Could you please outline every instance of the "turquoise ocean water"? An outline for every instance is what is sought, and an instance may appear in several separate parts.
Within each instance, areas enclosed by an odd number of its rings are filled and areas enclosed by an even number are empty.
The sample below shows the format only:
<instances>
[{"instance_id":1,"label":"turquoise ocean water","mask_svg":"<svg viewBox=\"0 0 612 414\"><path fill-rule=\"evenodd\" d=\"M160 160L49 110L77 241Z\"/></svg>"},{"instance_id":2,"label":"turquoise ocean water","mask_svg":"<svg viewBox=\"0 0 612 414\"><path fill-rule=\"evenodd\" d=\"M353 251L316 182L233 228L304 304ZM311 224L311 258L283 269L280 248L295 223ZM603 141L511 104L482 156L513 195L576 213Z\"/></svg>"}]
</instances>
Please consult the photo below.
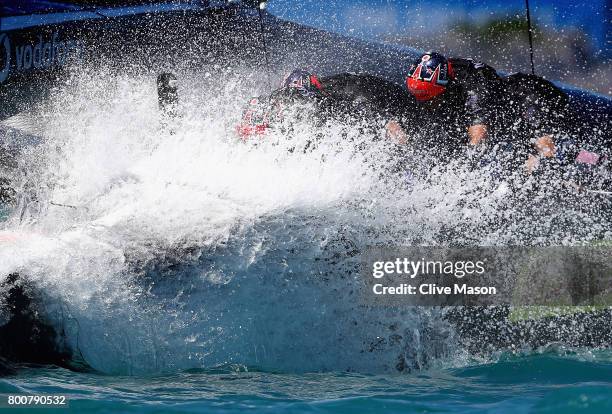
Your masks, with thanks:
<instances>
[{"instance_id":1,"label":"turquoise ocean water","mask_svg":"<svg viewBox=\"0 0 612 414\"><path fill-rule=\"evenodd\" d=\"M216 371L192 371L156 377L123 377L78 373L62 369L27 368L17 375L0 380L0 393L6 408L6 394L63 394L68 397L69 407L61 409L44 408L39 412L124 412L147 413L185 412L226 413L250 412L333 413L414 413L439 412L462 413L480 412L503 413L612 413L612 352L605 352L568 355L549 353L502 357L495 363L473 364L462 368L431 370L402 375L367 375L344 373L285 374L281 373Z\"/></svg>"}]
</instances>

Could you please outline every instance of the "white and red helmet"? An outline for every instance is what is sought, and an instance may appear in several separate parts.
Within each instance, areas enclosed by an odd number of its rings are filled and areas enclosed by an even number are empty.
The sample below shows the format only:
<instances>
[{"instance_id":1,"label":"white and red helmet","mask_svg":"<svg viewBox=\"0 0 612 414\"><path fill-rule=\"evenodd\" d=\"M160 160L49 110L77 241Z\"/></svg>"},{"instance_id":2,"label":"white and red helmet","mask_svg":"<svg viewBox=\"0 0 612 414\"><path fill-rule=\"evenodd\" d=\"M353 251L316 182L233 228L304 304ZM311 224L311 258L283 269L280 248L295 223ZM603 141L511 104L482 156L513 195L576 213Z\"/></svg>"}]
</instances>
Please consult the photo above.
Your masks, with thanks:
<instances>
[{"instance_id":1,"label":"white and red helmet","mask_svg":"<svg viewBox=\"0 0 612 414\"><path fill-rule=\"evenodd\" d=\"M415 96L416 100L421 102L430 100L442 94L446 89L449 79L453 79L454 75L451 63L441 54L434 52L428 52L419 57L410 67L406 81L406 85L410 93Z\"/></svg>"}]
</instances>

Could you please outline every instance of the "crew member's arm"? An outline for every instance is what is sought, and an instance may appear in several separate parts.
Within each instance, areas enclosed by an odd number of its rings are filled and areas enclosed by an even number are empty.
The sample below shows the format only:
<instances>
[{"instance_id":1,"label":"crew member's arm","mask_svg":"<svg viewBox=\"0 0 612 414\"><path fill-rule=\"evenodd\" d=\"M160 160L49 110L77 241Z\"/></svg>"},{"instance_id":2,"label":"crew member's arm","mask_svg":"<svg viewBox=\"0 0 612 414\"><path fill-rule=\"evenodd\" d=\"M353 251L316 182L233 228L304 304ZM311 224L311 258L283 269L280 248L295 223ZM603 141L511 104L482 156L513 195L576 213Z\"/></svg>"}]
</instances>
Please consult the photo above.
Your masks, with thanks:
<instances>
[{"instance_id":1,"label":"crew member's arm","mask_svg":"<svg viewBox=\"0 0 612 414\"><path fill-rule=\"evenodd\" d=\"M405 145L408 141L407 135L403 128L397 120L392 120L387 123L386 128L386 138L392 142L401 145Z\"/></svg>"},{"instance_id":2,"label":"crew member's arm","mask_svg":"<svg viewBox=\"0 0 612 414\"><path fill-rule=\"evenodd\" d=\"M490 98L491 91L486 90L484 82L476 85L467 92L466 110L469 122L468 131L468 142L470 146L476 146L484 143L487 139L489 135L489 127L488 122L492 108Z\"/></svg>"},{"instance_id":3,"label":"crew member's arm","mask_svg":"<svg viewBox=\"0 0 612 414\"><path fill-rule=\"evenodd\" d=\"M468 127L468 131L469 145L474 146L478 145L482 143L487 139L488 135L488 128L486 124L478 124L472 125Z\"/></svg>"},{"instance_id":4,"label":"crew member's arm","mask_svg":"<svg viewBox=\"0 0 612 414\"><path fill-rule=\"evenodd\" d=\"M553 137L552 135L544 135L537 139L534 146L536 154L530 154L527 160L526 165L526 171L529 175L536 169L537 169L540 163L540 159L545 158L550 158L555 157L556 153L556 149Z\"/></svg>"}]
</instances>

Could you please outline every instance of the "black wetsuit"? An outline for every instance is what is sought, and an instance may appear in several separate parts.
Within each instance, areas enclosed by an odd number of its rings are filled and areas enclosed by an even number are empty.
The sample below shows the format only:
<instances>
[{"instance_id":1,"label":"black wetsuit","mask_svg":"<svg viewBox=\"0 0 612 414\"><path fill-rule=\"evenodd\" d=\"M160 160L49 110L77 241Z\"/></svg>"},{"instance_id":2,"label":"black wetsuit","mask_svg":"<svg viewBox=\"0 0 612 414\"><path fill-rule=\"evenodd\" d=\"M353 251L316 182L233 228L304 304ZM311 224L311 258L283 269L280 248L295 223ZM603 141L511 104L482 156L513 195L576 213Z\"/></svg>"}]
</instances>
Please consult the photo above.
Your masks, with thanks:
<instances>
[{"instance_id":1,"label":"black wetsuit","mask_svg":"<svg viewBox=\"0 0 612 414\"><path fill-rule=\"evenodd\" d=\"M405 108L414 104L413 98L398 85L375 76L364 74L344 73L320 78L322 89L304 95L294 88L284 88L274 91L269 95L253 99L251 104L247 110L253 114L246 118L253 124L265 124L274 129L278 128L285 132L289 132L303 121L307 121L316 126L321 125L328 121L367 128L372 132L384 128L388 120L400 117Z\"/></svg>"},{"instance_id":2,"label":"black wetsuit","mask_svg":"<svg viewBox=\"0 0 612 414\"><path fill-rule=\"evenodd\" d=\"M502 106L496 114L495 121L498 126L495 140L506 142L525 152L531 152L535 139L546 135L554 136L557 140L568 134L572 134L573 116L570 110L568 96L546 79L531 75L517 73L503 79L503 93L499 100Z\"/></svg>"},{"instance_id":3,"label":"black wetsuit","mask_svg":"<svg viewBox=\"0 0 612 414\"><path fill-rule=\"evenodd\" d=\"M290 88L279 89L270 95L270 101L286 106L296 106L312 104L316 111L315 116L319 122L330 120L342 121L351 119L358 120L374 121L374 119L389 119L399 116L405 108L413 103L412 98L398 85L375 76L366 74L343 73L326 77L322 77L320 81L323 86L322 90L305 96Z\"/></svg>"},{"instance_id":4,"label":"black wetsuit","mask_svg":"<svg viewBox=\"0 0 612 414\"><path fill-rule=\"evenodd\" d=\"M414 99L405 89L398 85L373 75L365 74L344 73L327 77L321 79L326 94L334 101L351 102L347 109L359 112L365 112L368 117L386 120L397 118L401 116L407 107L414 105Z\"/></svg>"},{"instance_id":5,"label":"black wetsuit","mask_svg":"<svg viewBox=\"0 0 612 414\"><path fill-rule=\"evenodd\" d=\"M499 111L495 119L499 127L496 138L498 142L503 142L506 150L510 149L516 160L523 162L528 154L537 155L534 146L535 140L546 135L551 136L555 147L554 157L539 157L539 165L532 175L569 182L597 189L609 189L611 184L610 163L610 133L611 121L610 116L605 114L605 108L590 108L582 104L579 111L574 107L569 96L549 81L533 75L518 73L504 78L503 110Z\"/></svg>"}]
</instances>

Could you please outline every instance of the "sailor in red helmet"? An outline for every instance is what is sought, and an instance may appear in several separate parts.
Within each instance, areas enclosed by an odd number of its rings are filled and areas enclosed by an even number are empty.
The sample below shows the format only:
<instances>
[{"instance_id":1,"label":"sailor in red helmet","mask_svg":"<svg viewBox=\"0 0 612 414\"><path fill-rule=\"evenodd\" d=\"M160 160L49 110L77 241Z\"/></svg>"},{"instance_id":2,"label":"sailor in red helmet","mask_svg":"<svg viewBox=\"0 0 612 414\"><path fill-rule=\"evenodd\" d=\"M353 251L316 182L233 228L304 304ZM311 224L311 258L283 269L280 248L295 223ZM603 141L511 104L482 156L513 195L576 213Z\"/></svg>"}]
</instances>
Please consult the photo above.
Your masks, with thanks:
<instances>
[{"instance_id":1,"label":"sailor in red helmet","mask_svg":"<svg viewBox=\"0 0 612 414\"><path fill-rule=\"evenodd\" d=\"M502 86L501 78L492 67L467 59L448 59L436 52L427 52L419 57L410 67L406 79L407 89L416 101L414 107L406 109L407 122L390 121L387 128L390 136L400 142L405 141L407 132L421 144L454 152L465 144L476 145L486 140L491 131L492 121L499 103L495 98Z\"/></svg>"},{"instance_id":2,"label":"sailor in red helmet","mask_svg":"<svg viewBox=\"0 0 612 414\"><path fill-rule=\"evenodd\" d=\"M407 109L402 123L391 121L387 127L388 135L400 142L410 139L428 149L435 148L442 157L467 146L476 146L487 142L505 150L514 165L514 159L530 174L544 162L552 167L580 163L581 136L572 131L573 116L571 112L567 95L549 81L533 75L518 74L502 77L490 66L470 59L446 58L437 52L427 52L419 57L409 68L406 80L407 91L415 98L415 104Z\"/></svg>"},{"instance_id":3,"label":"sailor in red helmet","mask_svg":"<svg viewBox=\"0 0 612 414\"><path fill-rule=\"evenodd\" d=\"M283 81L281 90L292 93L296 93L301 96L306 97L310 97L323 94L323 87L317 77L317 76L303 69L296 69L288 74Z\"/></svg>"},{"instance_id":4,"label":"sailor in red helmet","mask_svg":"<svg viewBox=\"0 0 612 414\"><path fill-rule=\"evenodd\" d=\"M247 107L243 113L241 123L236 130L243 140L265 135L272 126L278 125L284 116L287 108L300 109L304 111L294 110L294 115L301 116L307 116L308 109L306 104L319 104L324 100L325 94L322 86L316 75L303 69L295 69L286 76L282 82L280 87L267 96L251 98Z\"/></svg>"}]
</instances>

